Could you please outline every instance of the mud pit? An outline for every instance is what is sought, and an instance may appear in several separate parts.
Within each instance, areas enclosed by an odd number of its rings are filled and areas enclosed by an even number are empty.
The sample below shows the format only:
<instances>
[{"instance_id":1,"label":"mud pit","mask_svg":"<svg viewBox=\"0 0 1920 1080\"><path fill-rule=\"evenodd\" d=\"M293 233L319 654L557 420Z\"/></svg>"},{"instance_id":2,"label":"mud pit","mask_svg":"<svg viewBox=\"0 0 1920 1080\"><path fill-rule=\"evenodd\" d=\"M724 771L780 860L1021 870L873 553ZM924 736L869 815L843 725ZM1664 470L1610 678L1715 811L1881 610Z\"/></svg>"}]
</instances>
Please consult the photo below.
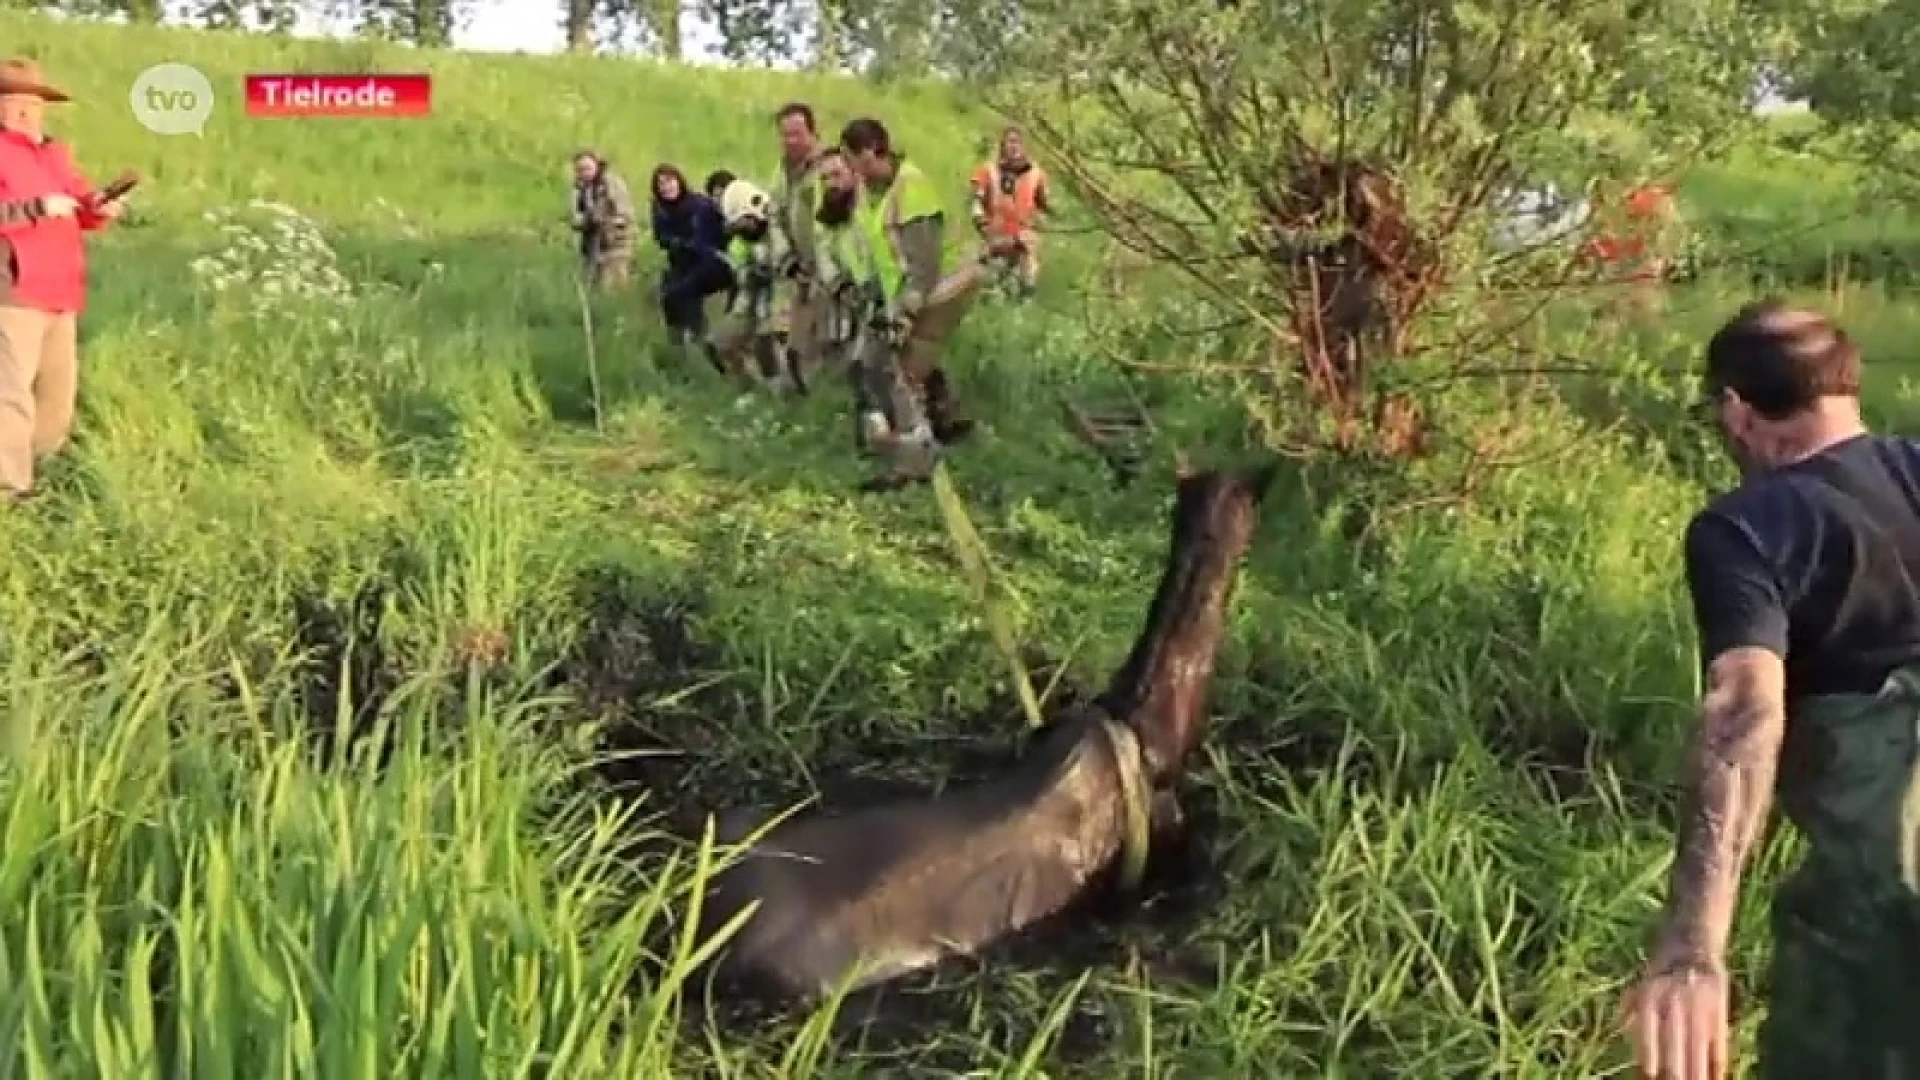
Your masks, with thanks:
<instances>
[{"instance_id":1,"label":"mud pit","mask_svg":"<svg viewBox=\"0 0 1920 1080\"><path fill-rule=\"evenodd\" d=\"M766 769L767 719L723 649L696 631L703 603L699 595L669 595L620 566L602 566L582 573L577 600L583 630L554 671L551 683L608 724L604 749L623 755L600 771L611 798L644 799L644 814L680 836L697 835L709 811L743 805L790 806L816 796L828 811L856 810L1006 773L1030 745L1011 693L968 715L933 716L925 727L826 729L825 743L799 760ZM1201 926L1224 896L1219 854L1210 845L1219 817L1205 783L1188 782L1180 798L1186 828L1174 837L1156 836L1143 885L1126 898L1100 886L1065 910L987 949L852 995L836 1013L835 1038L870 1059L911 1058L913 1071L977 1068L979 1042L1018 1048L1038 1032L1053 1001L1088 971L1121 980L1130 971L1163 987L1184 984L1203 994L1213 980L1219 952ZM377 644L386 597L376 589L329 601L302 599L294 611L297 642L310 658L298 681L316 729L336 736L364 733L401 678ZM1120 1027L1111 996L1088 990L1054 1037L1054 1061L1082 1060L1112 1049ZM715 1019L732 1039L778 1038L766 1024L807 1010L714 987ZM1051 690L1054 714L1089 699L1088 691L1038 655L1029 657L1036 693ZM737 767L759 749L758 771ZM695 1005L687 1020L699 1026L706 1010Z\"/></svg>"},{"instance_id":2,"label":"mud pit","mask_svg":"<svg viewBox=\"0 0 1920 1080\"><path fill-rule=\"evenodd\" d=\"M1206 736L1213 674L1237 571L1257 526L1259 504L1273 473L1181 475L1172 510L1166 560L1131 651L1098 695L1081 708L1056 701L1051 724L1021 748L995 743L950 765L935 790L875 802L872 787L846 792L840 747L808 749L823 802L753 841L748 856L711 883L697 936L705 939L736 913L750 916L708 970L733 1021L766 1020L778 1001L813 1001L867 962L880 967L853 1001L836 1011L842 1037L856 1030L868 1056L957 1030L1004 1044L1024 1044L1036 1031L978 1031L983 1011L1013 1026L1042 1020L1069 980L1130 955L1129 967L1162 983L1192 980L1202 966L1180 946L1214 894L1211 852L1197 839L1212 830L1202 799L1181 808L1186 768ZM609 589L591 600L604 641L584 643L566 676L577 698L611 704L652 701L669 642L689 639L634 611L609 610L632 598L629 590ZM755 821L803 800L790 779L756 778L753 791L709 791L684 767L677 782L642 760L621 767L621 783L671 807L663 824L682 836L697 834L709 813L721 816L723 832L744 838ZM669 709L629 706L619 738L642 747L699 745L705 751L689 765L730 753L703 733L733 732L742 751L753 746L753 719L684 691ZM1126 804L1151 792L1158 837L1149 847L1148 884L1120 896L1114 886L1127 842ZM1067 1014L1053 1050L1070 1057L1112 1046L1118 1030L1102 1016L1098 993ZM911 724L911 742L892 746L863 732L851 759L882 768L897 753L902 773L953 748L930 745L923 725ZM713 687L698 671L680 682ZM829 726L817 737L830 743L840 730ZM644 649L656 663L635 664Z\"/></svg>"},{"instance_id":3,"label":"mud pit","mask_svg":"<svg viewBox=\"0 0 1920 1080\"><path fill-rule=\"evenodd\" d=\"M616 798L643 799L669 831L697 836L709 809L749 803L791 805L818 795L822 810L851 811L925 794L929 770L939 786L956 786L1004 774L1029 744L1014 694L1004 693L973 713L934 717L931 732L836 738L801 769L759 777L776 785L746 791L726 764L733 747L726 733L752 730L764 722L753 706L715 679L725 669L720 648L696 635L697 597L662 601L614 569L588 574L582 601L592 613L589 630L560 669L561 687L610 724L606 750L646 754L613 763L602 772ZM1204 987L1213 980L1216 956L1197 931L1225 893L1212 843L1218 817L1211 791L1195 783L1182 796L1188 828L1170 843L1156 842L1141 889L1126 899L1106 892L988 950L848 996L836 1016L835 1036L871 1055L910 1057L916 1071L976 1068L978 1061L950 1046L923 1055L928 1042L982 1022L978 999L1052 999L1089 969L1117 974L1133 965L1157 982ZM715 984L716 1020L728 1034L749 1039L768 1022L805 1015L806 1007ZM1083 1060L1111 1047L1117 1031L1098 994L1083 994L1055 1043L1058 1057ZM1050 715L1087 699L1088 693L1039 654L1028 655L1035 693L1051 690ZM1002 1045L1019 1045L1041 1026L1043 1007L987 1011L988 1022L1020 1026L971 1033ZM689 767L689 758L706 761L709 767Z\"/></svg>"}]
</instances>

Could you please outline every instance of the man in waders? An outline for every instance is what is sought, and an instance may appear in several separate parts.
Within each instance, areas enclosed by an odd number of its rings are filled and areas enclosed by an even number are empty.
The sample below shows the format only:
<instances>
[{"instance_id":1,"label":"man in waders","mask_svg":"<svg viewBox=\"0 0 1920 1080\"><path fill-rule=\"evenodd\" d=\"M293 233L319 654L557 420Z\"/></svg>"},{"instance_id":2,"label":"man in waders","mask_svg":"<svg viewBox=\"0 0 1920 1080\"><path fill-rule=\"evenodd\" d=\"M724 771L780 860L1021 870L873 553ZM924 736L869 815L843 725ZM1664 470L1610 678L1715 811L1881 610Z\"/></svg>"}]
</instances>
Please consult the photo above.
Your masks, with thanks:
<instances>
[{"instance_id":1,"label":"man in waders","mask_svg":"<svg viewBox=\"0 0 1920 1080\"><path fill-rule=\"evenodd\" d=\"M1684 549L1707 681L1665 916L1643 979L1627 998L1627 1021L1642 1075L1663 1080L1720 1080L1730 1074L1727 951L1741 872L1764 830L1778 777L1780 807L1806 839L1807 856L1773 896L1770 1009L1760 1039L1757 1075L1765 1080L1896 1080L1920 1072L1920 764L1920 443L1867 433L1860 412L1861 359L1857 347L1822 315L1771 302L1745 308L1707 346L1704 405L1744 475L1742 484L1694 515Z\"/></svg>"},{"instance_id":2,"label":"man in waders","mask_svg":"<svg viewBox=\"0 0 1920 1080\"><path fill-rule=\"evenodd\" d=\"M949 446L965 439L974 426L961 413L950 381L939 363L942 347L973 302L984 279L982 262L973 259L950 276L941 276L946 217L938 190L924 172L896 149L886 128L873 118L858 118L844 127L839 143L865 191L857 216L875 259L887 303L887 338L893 342L901 372L922 398L933 439ZM869 443L912 437L910 431L890 424L887 417L869 413ZM930 474L931 456L923 468Z\"/></svg>"},{"instance_id":3,"label":"man in waders","mask_svg":"<svg viewBox=\"0 0 1920 1080\"><path fill-rule=\"evenodd\" d=\"M1010 126L1002 132L996 158L980 165L972 179L972 220L977 230L990 241L998 241L1008 255L1022 298L1031 298L1037 287L1039 239L1037 228L1039 216L1049 212L1046 173L1027 156L1020 131Z\"/></svg>"},{"instance_id":4,"label":"man in waders","mask_svg":"<svg viewBox=\"0 0 1920 1080\"><path fill-rule=\"evenodd\" d=\"M767 194L748 181L734 181L722 195L721 211L729 238L726 255L738 285L712 343L723 372L748 385L756 380L778 394L805 389L793 375L786 334L777 317L780 301L778 268L787 261L782 237L772 224L774 207Z\"/></svg>"},{"instance_id":5,"label":"man in waders","mask_svg":"<svg viewBox=\"0 0 1920 1080\"><path fill-rule=\"evenodd\" d=\"M777 271L793 285L781 292L785 308L775 314L787 333L787 341L795 368L803 382L818 364L819 306L814 287L816 252L814 213L819 197L817 170L820 149L815 116L809 104L797 102L786 104L775 115L781 146L780 176L771 195L775 206L773 224L785 253L785 262Z\"/></svg>"},{"instance_id":6,"label":"man in waders","mask_svg":"<svg viewBox=\"0 0 1920 1080\"><path fill-rule=\"evenodd\" d=\"M596 152L584 150L575 155L572 227L579 235L583 277L597 288L617 289L625 286L630 277L635 251L635 209L626 184Z\"/></svg>"}]
</instances>

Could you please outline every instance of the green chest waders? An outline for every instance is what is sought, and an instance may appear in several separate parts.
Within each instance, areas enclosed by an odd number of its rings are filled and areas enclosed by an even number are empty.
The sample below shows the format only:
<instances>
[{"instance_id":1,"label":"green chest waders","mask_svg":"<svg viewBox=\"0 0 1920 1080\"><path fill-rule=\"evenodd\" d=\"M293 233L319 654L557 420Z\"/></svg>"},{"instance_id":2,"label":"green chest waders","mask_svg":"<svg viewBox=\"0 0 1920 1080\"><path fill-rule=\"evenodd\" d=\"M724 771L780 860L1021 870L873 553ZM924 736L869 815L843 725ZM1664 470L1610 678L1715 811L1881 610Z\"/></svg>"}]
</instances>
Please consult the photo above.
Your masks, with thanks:
<instances>
[{"instance_id":1,"label":"green chest waders","mask_svg":"<svg viewBox=\"0 0 1920 1080\"><path fill-rule=\"evenodd\" d=\"M1816 696L1792 704L1778 775L1780 806L1808 841L1806 858L1779 887L1772 905L1773 962L1769 1012L1761 1033L1758 1077L1769 1080L1920 1080L1920 664L1897 670L1876 694Z\"/></svg>"}]
</instances>

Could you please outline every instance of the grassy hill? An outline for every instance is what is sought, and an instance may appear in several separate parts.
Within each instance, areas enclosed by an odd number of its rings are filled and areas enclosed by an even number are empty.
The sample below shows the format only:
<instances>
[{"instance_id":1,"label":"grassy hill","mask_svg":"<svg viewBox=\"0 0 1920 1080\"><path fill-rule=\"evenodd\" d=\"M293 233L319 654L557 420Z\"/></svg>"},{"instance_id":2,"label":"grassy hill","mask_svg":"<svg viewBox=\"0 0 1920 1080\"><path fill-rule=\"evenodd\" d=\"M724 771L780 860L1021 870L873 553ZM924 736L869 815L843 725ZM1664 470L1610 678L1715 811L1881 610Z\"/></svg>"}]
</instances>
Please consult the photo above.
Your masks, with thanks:
<instances>
[{"instance_id":1,"label":"grassy hill","mask_svg":"<svg viewBox=\"0 0 1920 1080\"><path fill-rule=\"evenodd\" d=\"M1566 346L1610 365L1587 411L1543 404L1537 441L1562 444L1550 462L1502 472L1470 502L1415 508L1355 540L1337 477L1289 472L1271 499L1237 599L1201 785L1214 844L1162 882L1147 912L1106 920L818 1017L729 1024L642 959L692 870L623 859L655 814L949 778L1020 726L928 495L858 498L841 400L743 403L660 348L645 297L596 304L589 352L561 221L569 152L599 146L637 181L655 160L747 171L772 163L770 109L791 96L814 101L831 127L866 109L884 117L956 192L988 120L963 113L947 90L574 60L452 56L350 45L65 26L10 15L0 27L81 101L54 116L95 177L133 166L151 175L135 220L94 246L80 431L40 501L0 520L0 608L11 758L0 784L0 1055L27 1075L830 1076L1600 1076L1617 1064L1614 991L1635 970L1665 859L1672 751L1690 716L1694 661L1677 579L1678 527L1717 472L1686 420L1683 366L1736 297L1715 287L1681 296L1669 331L1592 330ZM1076 252L1033 310L982 309L955 342L953 368L985 431L952 467L1016 592L1027 642L1091 684L1120 660L1142 615L1164 548L1165 481L1114 492L1057 418L1056 393L1119 394L1106 353L1157 347L1075 292ZM244 72L361 67L434 73L436 115L416 122L253 121L236 110ZM131 121L124 95L142 67L192 62L229 90L204 140L150 136ZM610 811L584 768L597 720L679 754L626 762L616 772L651 796L637 811ZM1169 442L1235 455L1244 423L1231 409L1164 387L1152 403ZM359 723L399 733L392 758L324 761L290 733ZM1902 341L1915 317L1885 294L1860 318L1870 340ZM1896 377L1883 377L1871 403L1882 417L1905 412ZM1739 956L1747 997L1759 955Z\"/></svg>"}]
</instances>

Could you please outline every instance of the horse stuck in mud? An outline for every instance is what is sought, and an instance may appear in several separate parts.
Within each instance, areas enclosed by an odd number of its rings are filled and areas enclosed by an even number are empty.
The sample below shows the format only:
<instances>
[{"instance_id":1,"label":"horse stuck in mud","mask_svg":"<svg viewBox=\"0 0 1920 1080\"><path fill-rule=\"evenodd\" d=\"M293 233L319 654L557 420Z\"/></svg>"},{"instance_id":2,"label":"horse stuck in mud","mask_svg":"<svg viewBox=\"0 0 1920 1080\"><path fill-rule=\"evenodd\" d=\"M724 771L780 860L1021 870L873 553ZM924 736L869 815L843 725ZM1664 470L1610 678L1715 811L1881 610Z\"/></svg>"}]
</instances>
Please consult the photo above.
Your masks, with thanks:
<instances>
[{"instance_id":1,"label":"horse stuck in mud","mask_svg":"<svg viewBox=\"0 0 1920 1080\"><path fill-rule=\"evenodd\" d=\"M1006 773L945 794L837 814L815 813L778 822L764 810L736 809L717 815L716 840L743 847L743 855L711 881L699 913L703 940L741 921L718 954L716 975L757 995L800 999L875 985L983 949L1138 878L1146 855L1185 828L1177 791L1187 760L1205 735L1207 699L1235 573L1255 531L1258 507L1273 474L1261 472L1181 474L1177 485L1169 556L1143 629L1127 659L1100 696L1056 711L1034 738L1029 753Z\"/></svg>"}]
</instances>

